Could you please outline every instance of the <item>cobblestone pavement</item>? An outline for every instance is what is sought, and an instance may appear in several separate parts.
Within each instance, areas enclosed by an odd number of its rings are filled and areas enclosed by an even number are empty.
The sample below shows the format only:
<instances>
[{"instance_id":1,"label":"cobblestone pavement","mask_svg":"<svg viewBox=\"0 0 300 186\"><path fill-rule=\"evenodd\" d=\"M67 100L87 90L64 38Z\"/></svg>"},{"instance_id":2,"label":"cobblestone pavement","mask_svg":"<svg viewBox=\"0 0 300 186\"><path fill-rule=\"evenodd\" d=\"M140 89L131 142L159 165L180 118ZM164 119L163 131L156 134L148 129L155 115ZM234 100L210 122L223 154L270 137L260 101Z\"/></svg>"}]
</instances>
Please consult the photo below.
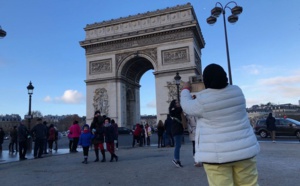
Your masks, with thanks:
<instances>
[{"instance_id":1,"label":"cobblestone pavement","mask_svg":"<svg viewBox=\"0 0 300 186\"><path fill-rule=\"evenodd\" d=\"M119 157L119 162L92 162L95 158L94 152L90 151L89 161L88 165L80 163L83 159L82 152L74 153L69 153L67 149L59 149L57 153L45 155L43 159L33 159L32 155L28 154L28 160L23 161L19 161L17 155L9 155L8 151L3 151L0 158L1 186L16 185L26 186L27 185L84 185L88 186L96 185L133 186L137 185L150 186L170 185L174 186L189 185L206 186L208 185L205 173L203 167L194 167L191 142L182 145L181 153L181 160L184 168L176 168L171 162L173 155L173 148L157 148L157 146L129 148L131 147L121 147L116 153ZM300 177L300 163L299 159L300 149L300 144L293 142L278 142L274 143L268 141L264 142L260 142L261 148L261 152L257 157L259 176L259 184L262 186L288 186L299 185ZM110 160L110 155L106 151L107 160Z\"/></svg>"}]
</instances>

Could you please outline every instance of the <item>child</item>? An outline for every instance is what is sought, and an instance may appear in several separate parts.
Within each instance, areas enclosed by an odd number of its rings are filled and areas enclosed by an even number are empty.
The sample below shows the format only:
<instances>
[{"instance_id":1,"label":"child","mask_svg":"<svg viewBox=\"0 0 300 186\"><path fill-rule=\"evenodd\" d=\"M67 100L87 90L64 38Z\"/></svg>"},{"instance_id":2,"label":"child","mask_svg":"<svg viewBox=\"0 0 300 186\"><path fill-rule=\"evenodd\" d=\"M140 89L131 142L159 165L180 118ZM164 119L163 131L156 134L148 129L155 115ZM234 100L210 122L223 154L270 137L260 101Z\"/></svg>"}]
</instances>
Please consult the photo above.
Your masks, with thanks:
<instances>
[{"instance_id":1,"label":"child","mask_svg":"<svg viewBox=\"0 0 300 186\"><path fill-rule=\"evenodd\" d=\"M83 132L81 133L79 141L79 145L81 145L83 149L84 161L81 163L87 164L88 162L87 163L88 156L89 146L90 148L92 138L94 138L94 136L89 130L89 125L87 124L85 124L83 128Z\"/></svg>"}]
</instances>

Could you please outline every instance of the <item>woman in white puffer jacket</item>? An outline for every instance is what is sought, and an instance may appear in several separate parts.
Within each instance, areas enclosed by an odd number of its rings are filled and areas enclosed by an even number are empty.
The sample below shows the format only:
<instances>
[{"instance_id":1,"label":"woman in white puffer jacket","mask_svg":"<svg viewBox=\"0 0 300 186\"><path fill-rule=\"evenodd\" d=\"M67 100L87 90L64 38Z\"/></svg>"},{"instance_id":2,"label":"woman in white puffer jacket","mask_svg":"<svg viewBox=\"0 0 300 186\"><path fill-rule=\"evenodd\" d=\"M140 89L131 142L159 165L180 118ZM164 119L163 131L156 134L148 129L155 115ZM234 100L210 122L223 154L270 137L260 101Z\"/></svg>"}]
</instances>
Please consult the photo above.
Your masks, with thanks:
<instances>
[{"instance_id":1,"label":"woman in white puffer jacket","mask_svg":"<svg viewBox=\"0 0 300 186\"><path fill-rule=\"evenodd\" d=\"M225 185L258 185L257 181L258 175L256 165L256 160L255 156L259 153L260 148L255 135L249 121L246 109L245 99L241 89L237 86L233 85L228 85L228 81L226 73L221 66L214 64L209 64L204 70L203 74L204 84L206 89L197 93L194 100L190 93L190 84L185 82L181 95L181 105L184 112L197 118L197 124L195 140L196 145L195 162L203 162L209 184L214 186Z\"/></svg>"}]
</instances>

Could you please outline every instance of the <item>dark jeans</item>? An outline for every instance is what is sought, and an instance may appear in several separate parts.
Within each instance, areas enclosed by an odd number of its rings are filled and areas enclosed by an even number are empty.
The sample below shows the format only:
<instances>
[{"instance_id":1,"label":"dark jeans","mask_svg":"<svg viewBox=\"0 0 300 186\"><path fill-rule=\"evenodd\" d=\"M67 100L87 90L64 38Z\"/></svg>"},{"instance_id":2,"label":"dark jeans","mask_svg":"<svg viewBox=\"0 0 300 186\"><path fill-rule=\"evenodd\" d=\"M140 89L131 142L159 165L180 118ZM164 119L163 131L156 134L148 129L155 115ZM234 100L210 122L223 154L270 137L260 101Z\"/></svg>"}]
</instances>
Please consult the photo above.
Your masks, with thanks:
<instances>
[{"instance_id":1,"label":"dark jeans","mask_svg":"<svg viewBox=\"0 0 300 186\"><path fill-rule=\"evenodd\" d=\"M47 139L44 139L43 142L43 147L42 148L44 153L47 153L47 149L48 143Z\"/></svg>"},{"instance_id":2,"label":"dark jeans","mask_svg":"<svg viewBox=\"0 0 300 186\"><path fill-rule=\"evenodd\" d=\"M132 147L136 146L135 145L135 141L137 141L137 144L140 140L140 137L138 136L134 136L133 134L133 138Z\"/></svg>"},{"instance_id":3,"label":"dark jeans","mask_svg":"<svg viewBox=\"0 0 300 186\"><path fill-rule=\"evenodd\" d=\"M75 151L73 152L77 151L78 141L79 143L79 137L74 137L73 140L72 151Z\"/></svg>"},{"instance_id":4,"label":"dark jeans","mask_svg":"<svg viewBox=\"0 0 300 186\"><path fill-rule=\"evenodd\" d=\"M163 140L163 136L162 135L158 135L158 147L163 147L164 145Z\"/></svg>"},{"instance_id":5,"label":"dark jeans","mask_svg":"<svg viewBox=\"0 0 300 186\"><path fill-rule=\"evenodd\" d=\"M88 157L89 147L89 146L85 147L81 147L83 148L83 154L86 159Z\"/></svg>"},{"instance_id":6,"label":"dark jeans","mask_svg":"<svg viewBox=\"0 0 300 186\"><path fill-rule=\"evenodd\" d=\"M148 136L147 139L147 146L150 146L150 136Z\"/></svg>"},{"instance_id":7,"label":"dark jeans","mask_svg":"<svg viewBox=\"0 0 300 186\"><path fill-rule=\"evenodd\" d=\"M16 147L15 148L17 152L18 150L18 145L16 141L11 141L9 145L9 152L14 152L14 143Z\"/></svg>"},{"instance_id":8,"label":"dark jeans","mask_svg":"<svg viewBox=\"0 0 300 186\"><path fill-rule=\"evenodd\" d=\"M50 150L52 151L53 147L53 142L55 141L51 140L48 140L48 145Z\"/></svg>"},{"instance_id":9,"label":"dark jeans","mask_svg":"<svg viewBox=\"0 0 300 186\"><path fill-rule=\"evenodd\" d=\"M73 142L73 138L71 139L69 139L69 150L72 151Z\"/></svg>"},{"instance_id":10,"label":"dark jeans","mask_svg":"<svg viewBox=\"0 0 300 186\"><path fill-rule=\"evenodd\" d=\"M37 139L35 140L34 149L34 157L41 157L43 153L45 139Z\"/></svg>"},{"instance_id":11,"label":"dark jeans","mask_svg":"<svg viewBox=\"0 0 300 186\"><path fill-rule=\"evenodd\" d=\"M169 146L174 146L174 138L172 134L170 133L165 133L165 142L166 144L164 145Z\"/></svg>"},{"instance_id":12,"label":"dark jeans","mask_svg":"<svg viewBox=\"0 0 300 186\"><path fill-rule=\"evenodd\" d=\"M19 155L20 159L25 158L25 157L27 150L27 141L20 141L19 144Z\"/></svg>"}]
</instances>

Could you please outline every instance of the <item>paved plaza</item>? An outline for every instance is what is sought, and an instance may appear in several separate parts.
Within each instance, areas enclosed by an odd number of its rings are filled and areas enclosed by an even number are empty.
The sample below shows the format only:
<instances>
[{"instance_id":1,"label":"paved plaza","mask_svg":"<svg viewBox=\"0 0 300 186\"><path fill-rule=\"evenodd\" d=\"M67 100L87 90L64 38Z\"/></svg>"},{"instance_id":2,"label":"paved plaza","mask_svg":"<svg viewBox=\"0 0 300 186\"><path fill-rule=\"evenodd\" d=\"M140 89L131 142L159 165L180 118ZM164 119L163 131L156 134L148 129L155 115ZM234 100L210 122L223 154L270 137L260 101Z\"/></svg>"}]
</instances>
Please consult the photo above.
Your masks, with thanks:
<instances>
[{"instance_id":1,"label":"paved plaza","mask_svg":"<svg viewBox=\"0 0 300 186\"><path fill-rule=\"evenodd\" d=\"M171 162L173 155L173 148L157 148L157 146L130 148L132 147L121 147L116 153L119 157L119 162L92 162L95 158L94 152L90 151L89 161L88 165L80 163L83 159L82 152L74 153L70 154L67 149L61 149L56 153L46 155L41 159L35 159L30 155L27 156L29 160L19 161L17 156L13 156L9 155L8 151L3 151L0 160L1 186L16 185L83 185L87 186L91 185L136 186L134 185L153 186L167 185L178 186L184 185L189 186L197 185L206 186L208 185L205 173L203 167L194 167L193 164L191 143L188 142L182 145L181 154L181 160L184 168L176 168ZM296 141L280 141L273 143L269 141L260 142L261 148L261 153L257 156L259 176L259 184L262 186L290 186L299 185L300 177L300 163L299 159L300 149L300 144ZM107 159L110 159L109 153L106 152Z\"/></svg>"}]
</instances>

